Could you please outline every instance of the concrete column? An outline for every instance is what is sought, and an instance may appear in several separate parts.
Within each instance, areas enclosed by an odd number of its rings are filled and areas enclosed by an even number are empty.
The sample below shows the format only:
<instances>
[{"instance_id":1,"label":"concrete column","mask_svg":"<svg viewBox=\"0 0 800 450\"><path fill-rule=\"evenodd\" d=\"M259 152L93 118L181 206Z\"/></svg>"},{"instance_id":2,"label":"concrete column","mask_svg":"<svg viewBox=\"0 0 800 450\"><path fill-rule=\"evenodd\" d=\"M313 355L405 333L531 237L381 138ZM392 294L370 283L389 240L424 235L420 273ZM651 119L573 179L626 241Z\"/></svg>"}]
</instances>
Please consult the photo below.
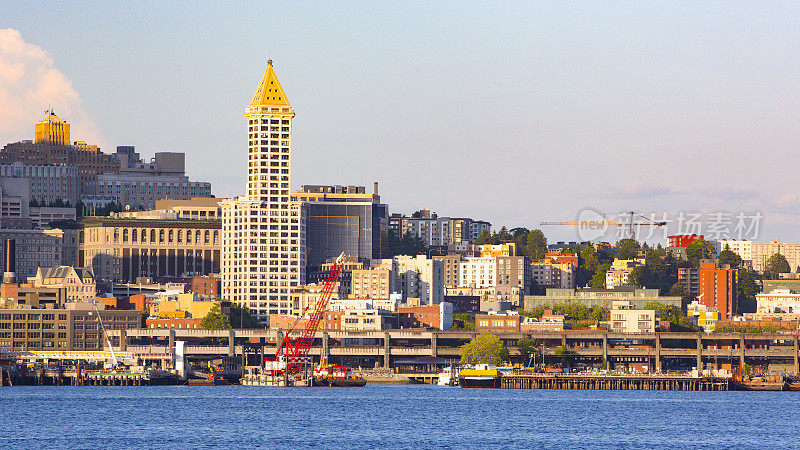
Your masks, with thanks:
<instances>
[{"instance_id":1,"label":"concrete column","mask_svg":"<svg viewBox=\"0 0 800 450\"><path fill-rule=\"evenodd\" d=\"M567 344L567 339L566 334L563 334L561 339L562 343L562 347L565 347Z\"/></svg>"},{"instance_id":2,"label":"concrete column","mask_svg":"<svg viewBox=\"0 0 800 450\"><path fill-rule=\"evenodd\" d=\"M327 332L323 332L322 340L323 350L326 360L330 358L329 351L329 335Z\"/></svg>"},{"instance_id":3,"label":"concrete column","mask_svg":"<svg viewBox=\"0 0 800 450\"><path fill-rule=\"evenodd\" d=\"M389 369L390 365L390 336L389 332L385 332L384 341L384 368Z\"/></svg>"},{"instance_id":4,"label":"concrete column","mask_svg":"<svg viewBox=\"0 0 800 450\"><path fill-rule=\"evenodd\" d=\"M794 347L793 345L794 350L793 352L794 370L795 374L800 374L800 364L798 360L798 348L799 344L798 341L800 337L796 334L793 341Z\"/></svg>"},{"instance_id":5,"label":"concrete column","mask_svg":"<svg viewBox=\"0 0 800 450\"><path fill-rule=\"evenodd\" d=\"M697 345L696 354L696 365L698 370L702 370L702 347L703 349L702 340L702 333L698 333L696 340L696 347Z\"/></svg>"},{"instance_id":6,"label":"concrete column","mask_svg":"<svg viewBox=\"0 0 800 450\"><path fill-rule=\"evenodd\" d=\"M436 332L432 332L431 337L431 356L436 357L438 351L437 347L437 343L438 333Z\"/></svg>"},{"instance_id":7,"label":"concrete column","mask_svg":"<svg viewBox=\"0 0 800 450\"><path fill-rule=\"evenodd\" d=\"M122 352L126 352L127 350L127 333L125 329L121 329L120 331L119 344L119 351Z\"/></svg>"},{"instance_id":8,"label":"concrete column","mask_svg":"<svg viewBox=\"0 0 800 450\"><path fill-rule=\"evenodd\" d=\"M742 332L742 334L740 334L740 340L739 344L740 348L740 359L739 364L742 375L744 373L745 359L746 345L745 340L745 336Z\"/></svg>"},{"instance_id":9,"label":"concrete column","mask_svg":"<svg viewBox=\"0 0 800 450\"><path fill-rule=\"evenodd\" d=\"M607 363L608 361L608 342L607 333L603 333L603 358ZM609 364L608 368L610 369L610 362L607 364Z\"/></svg>"},{"instance_id":10,"label":"concrete column","mask_svg":"<svg viewBox=\"0 0 800 450\"><path fill-rule=\"evenodd\" d=\"M655 359L655 368L657 373L660 373L662 369L661 360L661 340L660 333L656 332L655 347L656 352Z\"/></svg>"},{"instance_id":11,"label":"concrete column","mask_svg":"<svg viewBox=\"0 0 800 450\"><path fill-rule=\"evenodd\" d=\"M284 338L284 334L282 330L277 330L276 335L276 360L277 358L277 350Z\"/></svg>"},{"instance_id":12,"label":"concrete column","mask_svg":"<svg viewBox=\"0 0 800 450\"><path fill-rule=\"evenodd\" d=\"M175 342L176 334L174 329L170 329L169 331L168 344L168 352L170 356L170 357L174 359L175 351Z\"/></svg>"},{"instance_id":13,"label":"concrete column","mask_svg":"<svg viewBox=\"0 0 800 450\"><path fill-rule=\"evenodd\" d=\"M228 356L235 356L235 333L233 329L229 329L228 346Z\"/></svg>"}]
</instances>

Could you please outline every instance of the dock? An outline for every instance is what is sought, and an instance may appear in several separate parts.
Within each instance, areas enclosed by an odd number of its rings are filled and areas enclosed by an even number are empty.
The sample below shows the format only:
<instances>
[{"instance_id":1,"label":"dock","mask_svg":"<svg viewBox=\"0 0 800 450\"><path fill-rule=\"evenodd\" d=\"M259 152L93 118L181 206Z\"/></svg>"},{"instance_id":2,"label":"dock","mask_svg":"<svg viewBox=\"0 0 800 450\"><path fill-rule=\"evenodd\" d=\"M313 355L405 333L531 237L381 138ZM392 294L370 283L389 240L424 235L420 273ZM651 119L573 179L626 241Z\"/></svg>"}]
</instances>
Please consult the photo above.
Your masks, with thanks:
<instances>
[{"instance_id":1,"label":"dock","mask_svg":"<svg viewBox=\"0 0 800 450\"><path fill-rule=\"evenodd\" d=\"M510 389L572 389L595 390L662 390L685 391L728 391L731 387L729 378L717 377L695 377L683 375L640 375L566 374L559 373L555 374L523 374L503 375L501 379L501 388Z\"/></svg>"}]
</instances>

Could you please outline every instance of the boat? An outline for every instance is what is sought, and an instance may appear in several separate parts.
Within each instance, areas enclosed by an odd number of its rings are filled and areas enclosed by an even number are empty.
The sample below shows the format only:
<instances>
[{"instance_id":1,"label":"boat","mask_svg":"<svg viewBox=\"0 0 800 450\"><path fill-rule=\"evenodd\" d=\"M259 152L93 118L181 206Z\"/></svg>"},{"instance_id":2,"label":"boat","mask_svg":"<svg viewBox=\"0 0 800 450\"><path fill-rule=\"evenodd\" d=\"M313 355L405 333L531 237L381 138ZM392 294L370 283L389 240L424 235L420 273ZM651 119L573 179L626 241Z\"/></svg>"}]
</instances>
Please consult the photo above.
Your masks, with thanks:
<instances>
[{"instance_id":1,"label":"boat","mask_svg":"<svg viewBox=\"0 0 800 450\"><path fill-rule=\"evenodd\" d=\"M736 390L759 391L781 391L786 390L787 384L783 376L776 374L765 374L767 375L746 377L739 381L734 381ZM790 384L789 388L791 391L792 387Z\"/></svg>"},{"instance_id":2,"label":"boat","mask_svg":"<svg viewBox=\"0 0 800 450\"><path fill-rule=\"evenodd\" d=\"M501 373L494 364L476 364L473 368L463 369L458 373L459 386L463 388L500 388Z\"/></svg>"},{"instance_id":3,"label":"boat","mask_svg":"<svg viewBox=\"0 0 800 450\"><path fill-rule=\"evenodd\" d=\"M328 365L326 362L314 369L312 382L313 386L348 387L362 387L366 385L366 381L361 377L354 375L350 370L343 366Z\"/></svg>"},{"instance_id":4,"label":"boat","mask_svg":"<svg viewBox=\"0 0 800 450\"><path fill-rule=\"evenodd\" d=\"M442 386L458 386L458 382L459 368L456 366L450 366L445 368L439 373L438 378L437 385Z\"/></svg>"}]
</instances>

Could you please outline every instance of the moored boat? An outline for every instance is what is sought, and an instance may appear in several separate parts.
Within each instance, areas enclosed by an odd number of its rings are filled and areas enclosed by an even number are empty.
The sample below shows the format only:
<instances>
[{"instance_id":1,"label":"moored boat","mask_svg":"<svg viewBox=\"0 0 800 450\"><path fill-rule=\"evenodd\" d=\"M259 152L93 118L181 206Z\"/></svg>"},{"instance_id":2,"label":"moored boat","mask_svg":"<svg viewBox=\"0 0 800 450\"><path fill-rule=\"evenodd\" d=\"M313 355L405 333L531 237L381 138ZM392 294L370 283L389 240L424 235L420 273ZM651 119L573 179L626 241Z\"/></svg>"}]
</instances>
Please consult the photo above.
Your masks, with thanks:
<instances>
[{"instance_id":1,"label":"moored boat","mask_svg":"<svg viewBox=\"0 0 800 450\"><path fill-rule=\"evenodd\" d=\"M500 388L501 373L496 366L489 364L476 364L474 368L467 369L463 369L458 373L459 386L463 388Z\"/></svg>"}]
</instances>

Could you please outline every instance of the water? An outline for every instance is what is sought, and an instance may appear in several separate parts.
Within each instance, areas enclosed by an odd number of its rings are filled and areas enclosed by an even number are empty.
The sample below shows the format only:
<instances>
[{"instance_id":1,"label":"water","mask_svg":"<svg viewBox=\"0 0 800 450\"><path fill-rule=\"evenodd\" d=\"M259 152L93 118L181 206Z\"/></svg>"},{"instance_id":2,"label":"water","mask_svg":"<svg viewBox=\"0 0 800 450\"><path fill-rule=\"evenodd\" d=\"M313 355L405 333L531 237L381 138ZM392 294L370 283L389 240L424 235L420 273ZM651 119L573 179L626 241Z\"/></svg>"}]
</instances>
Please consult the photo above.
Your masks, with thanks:
<instances>
[{"instance_id":1,"label":"water","mask_svg":"<svg viewBox=\"0 0 800 450\"><path fill-rule=\"evenodd\" d=\"M548 447L571 448L650 448L654 447L729 448L787 448L800 446L800 392L567 391L563 390L478 390L414 385L410 386L369 386L362 388L267 388L234 386L216 387L28 387L0 388L0 448L40 447L47 448L176 448L218 447L231 448L265 447L284 448L531 448Z\"/></svg>"}]
</instances>

